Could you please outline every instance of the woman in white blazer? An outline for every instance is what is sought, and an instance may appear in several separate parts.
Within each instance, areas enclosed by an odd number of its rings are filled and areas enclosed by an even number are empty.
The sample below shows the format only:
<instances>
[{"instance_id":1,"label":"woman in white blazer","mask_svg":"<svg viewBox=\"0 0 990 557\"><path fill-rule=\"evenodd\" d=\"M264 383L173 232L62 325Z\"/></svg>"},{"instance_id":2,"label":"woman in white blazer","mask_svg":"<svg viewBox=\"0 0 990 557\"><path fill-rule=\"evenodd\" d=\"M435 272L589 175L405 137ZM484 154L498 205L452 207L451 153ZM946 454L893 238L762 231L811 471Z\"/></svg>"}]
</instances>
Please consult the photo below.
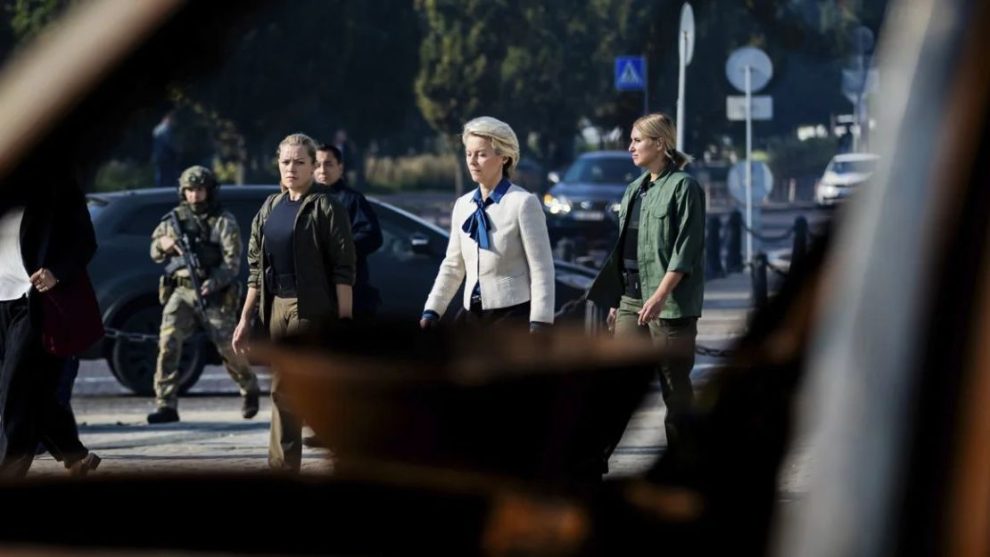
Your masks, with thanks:
<instances>
[{"instance_id":1,"label":"woman in white blazer","mask_svg":"<svg viewBox=\"0 0 990 557\"><path fill-rule=\"evenodd\" d=\"M452 213L450 238L446 254L426 303L420 323L424 329L436 324L460 286L464 284L463 306L457 317L460 324L485 325L508 322L529 322L531 331L548 327L554 320L555 281L550 242L543 210L537 197L509 181L510 173L518 162L520 150L516 135L508 124L491 117L479 117L466 123L462 135L468 169L478 188L456 200Z\"/></svg>"}]
</instances>

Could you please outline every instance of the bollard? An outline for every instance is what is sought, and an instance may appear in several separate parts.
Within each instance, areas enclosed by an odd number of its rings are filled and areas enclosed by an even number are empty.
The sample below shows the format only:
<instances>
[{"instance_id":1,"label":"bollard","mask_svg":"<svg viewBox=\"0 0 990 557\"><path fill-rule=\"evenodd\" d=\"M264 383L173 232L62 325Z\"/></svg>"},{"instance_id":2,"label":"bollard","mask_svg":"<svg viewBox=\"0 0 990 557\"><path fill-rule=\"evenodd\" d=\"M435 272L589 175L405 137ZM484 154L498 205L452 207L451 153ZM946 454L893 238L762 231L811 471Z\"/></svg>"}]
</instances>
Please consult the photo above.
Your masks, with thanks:
<instances>
[{"instance_id":1,"label":"bollard","mask_svg":"<svg viewBox=\"0 0 990 557\"><path fill-rule=\"evenodd\" d=\"M575 242L569 238L562 238L557 243L555 248L557 252L554 256L558 259L567 262L573 262L576 255Z\"/></svg>"},{"instance_id":2,"label":"bollard","mask_svg":"<svg viewBox=\"0 0 990 557\"><path fill-rule=\"evenodd\" d=\"M707 223L705 254L706 261L705 274L706 280L724 277L725 273L721 261L721 220L719 216L715 215L709 215Z\"/></svg>"},{"instance_id":3,"label":"bollard","mask_svg":"<svg viewBox=\"0 0 990 557\"><path fill-rule=\"evenodd\" d=\"M803 265L806 258L808 242L808 224L807 219L803 216L799 216L795 218L794 227L794 234L790 265L791 270L797 269Z\"/></svg>"},{"instance_id":4,"label":"bollard","mask_svg":"<svg viewBox=\"0 0 990 557\"><path fill-rule=\"evenodd\" d=\"M743 240L742 215L738 209L730 213L729 217L727 233L727 251L726 256L725 271L729 273L741 272L743 270L742 251Z\"/></svg>"},{"instance_id":5,"label":"bollard","mask_svg":"<svg viewBox=\"0 0 990 557\"><path fill-rule=\"evenodd\" d=\"M585 300L585 317L584 321L585 329L585 333L592 336L598 334L602 328L602 323L605 321L601 311L598 307L596 303L590 300Z\"/></svg>"},{"instance_id":6,"label":"bollard","mask_svg":"<svg viewBox=\"0 0 990 557\"><path fill-rule=\"evenodd\" d=\"M755 254L751 265L752 295L753 303L756 308L761 308L766 305L768 298L767 265L767 259L765 254L760 252Z\"/></svg>"}]
</instances>

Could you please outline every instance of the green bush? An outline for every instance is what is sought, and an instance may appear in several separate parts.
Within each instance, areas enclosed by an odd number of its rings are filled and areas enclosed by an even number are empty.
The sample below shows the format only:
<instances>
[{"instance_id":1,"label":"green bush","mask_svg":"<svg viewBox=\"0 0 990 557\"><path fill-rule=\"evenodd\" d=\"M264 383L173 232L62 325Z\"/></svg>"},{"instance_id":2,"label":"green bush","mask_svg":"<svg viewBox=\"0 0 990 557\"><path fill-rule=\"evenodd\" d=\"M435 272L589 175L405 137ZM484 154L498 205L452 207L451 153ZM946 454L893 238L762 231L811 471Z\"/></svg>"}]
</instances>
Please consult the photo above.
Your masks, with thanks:
<instances>
[{"instance_id":1,"label":"green bush","mask_svg":"<svg viewBox=\"0 0 990 557\"><path fill-rule=\"evenodd\" d=\"M98 169L94 179L93 192L105 192L122 190L146 188L154 186L154 173L153 166L149 163L139 163L131 161L112 160L105 163Z\"/></svg>"},{"instance_id":2,"label":"green bush","mask_svg":"<svg viewBox=\"0 0 990 557\"><path fill-rule=\"evenodd\" d=\"M401 157L368 157L365 162L365 179L371 190L385 193L406 190L452 190L459 163L453 154L440 155L432 154L421 154Z\"/></svg>"}]
</instances>

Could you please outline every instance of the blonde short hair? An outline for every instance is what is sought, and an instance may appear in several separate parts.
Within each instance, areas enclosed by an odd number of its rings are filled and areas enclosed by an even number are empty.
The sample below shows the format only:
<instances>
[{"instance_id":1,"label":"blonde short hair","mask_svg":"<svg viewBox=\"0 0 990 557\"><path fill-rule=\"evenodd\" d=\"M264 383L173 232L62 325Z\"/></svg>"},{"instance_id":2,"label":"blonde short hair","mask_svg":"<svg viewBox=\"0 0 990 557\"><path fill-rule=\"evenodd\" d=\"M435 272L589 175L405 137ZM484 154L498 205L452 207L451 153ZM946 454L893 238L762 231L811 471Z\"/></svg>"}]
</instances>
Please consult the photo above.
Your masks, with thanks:
<instances>
[{"instance_id":1,"label":"blonde short hair","mask_svg":"<svg viewBox=\"0 0 990 557\"><path fill-rule=\"evenodd\" d=\"M308 136L302 133L294 133L285 137L279 144L275 155L279 158L282 147L287 146L300 146L304 147L312 162L315 162L317 147L315 140Z\"/></svg>"},{"instance_id":2,"label":"blonde short hair","mask_svg":"<svg viewBox=\"0 0 990 557\"><path fill-rule=\"evenodd\" d=\"M475 136L489 139L497 155L504 156L510 159L503 165L503 175L507 178L519 162L520 154L520 146L516 134L508 124L495 118L487 116L481 116L471 120L464 125L462 136L462 141L466 142L469 136Z\"/></svg>"},{"instance_id":3,"label":"blonde short hair","mask_svg":"<svg viewBox=\"0 0 990 557\"><path fill-rule=\"evenodd\" d=\"M691 157L676 149L676 125L670 117L661 113L652 113L639 118L633 123L633 128L637 130L645 137L652 138L663 142L666 156L678 169L682 169L692 161Z\"/></svg>"}]
</instances>

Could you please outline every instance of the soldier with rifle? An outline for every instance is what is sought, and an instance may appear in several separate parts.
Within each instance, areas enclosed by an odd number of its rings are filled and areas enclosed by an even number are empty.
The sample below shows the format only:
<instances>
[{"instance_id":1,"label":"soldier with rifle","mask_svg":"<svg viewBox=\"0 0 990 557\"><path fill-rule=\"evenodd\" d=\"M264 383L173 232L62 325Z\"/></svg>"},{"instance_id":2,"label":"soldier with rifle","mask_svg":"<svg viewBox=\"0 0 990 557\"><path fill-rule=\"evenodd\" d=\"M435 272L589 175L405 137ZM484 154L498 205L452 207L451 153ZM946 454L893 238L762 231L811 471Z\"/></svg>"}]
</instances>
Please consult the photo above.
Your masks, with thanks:
<instances>
[{"instance_id":1,"label":"soldier with rifle","mask_svg":"<svg viewBox=\"0 0 990 557\"><path fill-rule=\"evenodd\" d=\"M179 365L183 342L201 327L209 336L223 359L227 371L237 384L243 397L242 416L248 420L258 413L259 393L257 378L244 356L234 353L230 341L239 316L240 293L237 278L241 260L242 244L237 222L232 214L223 210L218 198L218 184L212 172L203 166L192 166L184 171L179 178L179 206L165 215L152 234L150 253L153 260L165 264L159 290L159 300L164 305L159 337L159 351L154 381L157 409L147 416L148 422L154 424L178 421Z\"/></svg>"}]
</instances>

